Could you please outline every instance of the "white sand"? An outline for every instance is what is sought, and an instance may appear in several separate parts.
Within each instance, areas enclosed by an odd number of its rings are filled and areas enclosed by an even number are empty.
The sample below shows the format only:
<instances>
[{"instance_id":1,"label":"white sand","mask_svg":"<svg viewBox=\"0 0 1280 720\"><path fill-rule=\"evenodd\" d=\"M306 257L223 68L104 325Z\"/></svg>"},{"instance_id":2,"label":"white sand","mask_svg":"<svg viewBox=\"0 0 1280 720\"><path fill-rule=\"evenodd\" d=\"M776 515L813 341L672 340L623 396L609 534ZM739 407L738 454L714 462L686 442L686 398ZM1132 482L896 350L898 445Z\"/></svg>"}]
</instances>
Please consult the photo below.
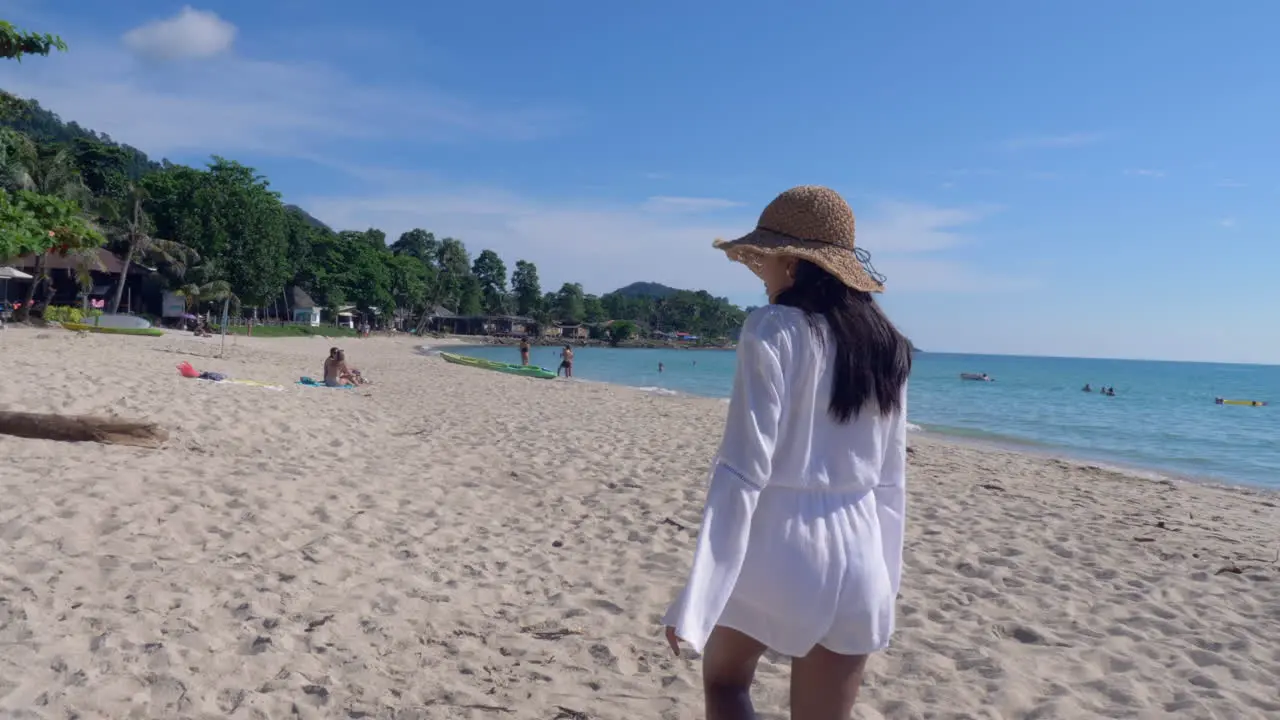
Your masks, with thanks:
<instances>
[{"instance_id":1,"label":"white sand","mask_svg":"<svg viewBox=\"0 0 1280 720\"><path fill-rule=\"evenodd\" d=\"M298 375L319 375L328 340L237 340L225 360L212 359L218 343L186 337L128 338L11 329L0 333L0 409L77 413L114 412L167 425L173 438L160 450L0 438L0 716L55 718L700 718L698 663L668 656L657 622L684 574L699 515L705 466L718 439L723 402L657 397L610 386L526 379L454 366L415 354L410 340L344 340L349 359L378 383L356 392L292 386ZM898 636L893 649L873 659L859 718L1280 718L1280 577L1277 497L1266 494L1142 480L1072 463L915 440L911 472L911 521ZM755 694L765 717L785 717L786 663L765 662ZM173 366L185 359L200 368L288 386L281 392L180 378Z\"/></svg>"}]
</instances>

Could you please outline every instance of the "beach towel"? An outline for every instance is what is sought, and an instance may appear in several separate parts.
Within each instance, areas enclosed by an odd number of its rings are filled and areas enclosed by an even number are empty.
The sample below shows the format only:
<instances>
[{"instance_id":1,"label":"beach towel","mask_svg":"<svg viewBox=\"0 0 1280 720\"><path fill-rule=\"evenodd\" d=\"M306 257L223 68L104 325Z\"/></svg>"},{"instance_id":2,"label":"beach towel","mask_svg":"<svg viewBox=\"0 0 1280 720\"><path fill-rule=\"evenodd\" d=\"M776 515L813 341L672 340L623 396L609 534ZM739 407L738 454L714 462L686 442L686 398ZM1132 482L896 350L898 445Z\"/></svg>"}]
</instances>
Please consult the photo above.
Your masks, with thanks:
<instances>
[{"instance_id":1,"label":"beach towel","mask_svg":"<svg viewBox=\"0 0 1280 720\"><path fill-rule=\"evenodd\" d=\"M254 380L228 378L225 374L209 371L198 371L188 362L183 362L176 367L182 376L187 378L208 380L218 384L233 384L244 385L282 391L284 387Z\"/></svg>"},{"instance_id":2,"label":"beach towel","mask_svg":"<svg viewBox=\"0 0 1280 720\"><path fill-rule=\"evenodd\" d=\"M326 385L324 382L316 380L310 377L302 376L296 384L311 387L328 388L333 387L336 389L353 389L356 387L351 384L346 384L335 387Z\"/></svg>"},{"instance_id":3,"label":"beach towel","mask_svg":"<svg viewBox=\"0 0 1280 720\"><path fill-rule=\"evenodd\" d=\"M240 379L223 379L218 381L218 384L233 384L244 385L279 391L283 391L284 387L259 381Z\"/></svg>"}]
</instances>

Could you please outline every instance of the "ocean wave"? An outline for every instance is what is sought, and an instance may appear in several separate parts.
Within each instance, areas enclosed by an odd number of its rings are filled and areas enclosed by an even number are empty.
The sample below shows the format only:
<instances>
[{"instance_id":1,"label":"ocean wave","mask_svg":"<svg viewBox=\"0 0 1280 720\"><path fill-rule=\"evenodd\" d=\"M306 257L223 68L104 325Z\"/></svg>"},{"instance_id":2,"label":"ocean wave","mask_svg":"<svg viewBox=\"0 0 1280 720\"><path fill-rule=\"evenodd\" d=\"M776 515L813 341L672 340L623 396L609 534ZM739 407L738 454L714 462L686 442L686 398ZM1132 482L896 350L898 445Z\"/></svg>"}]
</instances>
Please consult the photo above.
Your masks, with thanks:
<instances>
[{"instance_id":1,"label":"ocean wave","mask_svg":"<svg viewBox=\"0 0 1280 720\"><path fill-rule=\"evenodd\" d=\"M923 428L916 424L909 422L906 423L906 428L908 432L922 432Z\"/></svg>"},{"instance_id":2,"label":"ocean wave","mask_svg":"<svg viewBox=\"0 0 1280 720\"><path fill-rule=\"evenodd\" d=\"M686 395L676 390L654 386L630 386L637 390L653 395L672 397L678 397Z\"/></svg>"}]
</instances>

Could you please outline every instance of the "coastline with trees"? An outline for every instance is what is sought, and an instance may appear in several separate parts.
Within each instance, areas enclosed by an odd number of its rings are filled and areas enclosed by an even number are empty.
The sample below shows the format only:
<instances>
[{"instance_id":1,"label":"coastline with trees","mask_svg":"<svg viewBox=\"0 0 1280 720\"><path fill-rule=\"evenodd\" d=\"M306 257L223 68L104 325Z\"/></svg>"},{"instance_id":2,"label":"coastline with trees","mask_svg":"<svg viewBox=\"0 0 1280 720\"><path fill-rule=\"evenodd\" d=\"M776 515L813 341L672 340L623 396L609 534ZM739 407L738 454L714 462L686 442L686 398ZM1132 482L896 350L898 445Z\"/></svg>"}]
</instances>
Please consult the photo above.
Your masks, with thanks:
<instances>
[{"instance_id":1,"label":"coastline with trees","mask_svg":"<svg viewBox=\"0 0 1280 720\"><path fill-rule=\"evenodd\" d=\"M49 257L58 256L80 287L68 291L87 308L90 300L105 313L128 312L158 317L165 293L183 296L189 313L221 308L225 299L236 317L285 323L292 321L290 297L294 288L301 289L330 320L343 313L360 317L378 328L425 331L423 319L440 309L462 317L516 317L530 320L535 338L555 325L586 325L593 337L619 344L654 340L656 332L681 333L714 343L728 344L745 317L744 309L704 291L679 290L652 283L637 283L606 294L589 294L580 283L563 283L558 289L543 289L535 262L521 257L511 266L491 248L473 254L461 238L438 237L427 229L410 229L391 241L382 229L334 230L295 205L287 204L263 174L234 160L214 155L203 169L151 158L145 152L57 116L32 99L21 99L0 90L0 264L22 263L34 277L15 299L15 320L32 319L56 302ZM67 50L57 36L28 33L0 23L0 52L10 58ZM93 278L106 272L100 250L112 252L122 269L104 294ZM143 273L137 292L124 293L130 272Z\"/></svg>"}]
</instances>

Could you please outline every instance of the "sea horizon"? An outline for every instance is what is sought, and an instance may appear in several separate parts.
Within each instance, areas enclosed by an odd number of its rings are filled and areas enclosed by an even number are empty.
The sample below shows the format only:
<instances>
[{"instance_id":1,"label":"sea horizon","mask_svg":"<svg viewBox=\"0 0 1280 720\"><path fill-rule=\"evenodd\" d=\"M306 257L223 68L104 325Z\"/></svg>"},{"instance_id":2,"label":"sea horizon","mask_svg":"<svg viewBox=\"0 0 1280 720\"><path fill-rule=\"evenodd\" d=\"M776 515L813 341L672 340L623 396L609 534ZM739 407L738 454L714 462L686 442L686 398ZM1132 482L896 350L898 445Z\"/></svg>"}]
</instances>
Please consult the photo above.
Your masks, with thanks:
<instances>
[{"instance_id":1,"label":"sea horizon","mask_svg":"<svg viewBox=\"0 0 1280 720\"><path fill-rule=\"evenodd\" d=\"M998 353L970 353L947 351L937 351L917 348L915 354L968 356L979 357L1020 358L1042 360L1095 360L1144 363L1167 363L1197 365L1216 365L1249 366L1269 368L1274 367L1280 367L1280 363L1264 363L1224 360L1182 360L1159 358L1143 358L1092 356L1049 355Z\"/></svg>"},{"instance_id":2,"label":"sea horizon","mask_svg":"<svg viewBox=\"0 0 1280 720\"><path fill-rule=\"evenodd\" d=\"M1274 405L1263 407L1218 406L1213 397L1274 402L1280 395L1280 366L1242 363L950 353L924 350L916 356L910 387L908 420L922 432L959 442L1094 463L1132 473L1239 486L1280 489L1280 452L1266 439L1280 433L1280 413ZM575 379L625 386L661 395L686 395L724 399L729 395L736 358L733 350L694 352L677 348L582 348L575 348ZM449 351L506 362L519 362L519 351L513 346L452 346ZM532 362L553 371L558 363L558 348L536 345ZM1083 383L1115 386L1116 397L1082 392ZM995 383L962 381L961 372L990 373Z\"/></svg>"}]
</instances>

